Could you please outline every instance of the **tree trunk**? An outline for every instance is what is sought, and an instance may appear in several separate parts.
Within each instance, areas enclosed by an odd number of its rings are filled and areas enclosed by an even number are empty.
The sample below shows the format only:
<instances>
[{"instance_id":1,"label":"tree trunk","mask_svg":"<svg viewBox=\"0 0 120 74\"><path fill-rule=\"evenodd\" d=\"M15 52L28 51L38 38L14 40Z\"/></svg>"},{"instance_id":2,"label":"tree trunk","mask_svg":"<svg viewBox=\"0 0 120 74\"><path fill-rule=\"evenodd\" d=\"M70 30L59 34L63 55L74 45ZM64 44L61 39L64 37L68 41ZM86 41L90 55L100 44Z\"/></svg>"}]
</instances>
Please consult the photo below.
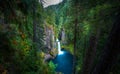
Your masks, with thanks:
<instances>
[{"instance_id":1,"label":"tree trunk","mask_svg":"<svg viewBox=\"0 0 120 74\"><path fill-rule=\"evenodd\" d=\"M104 52L102 54L100 59L98 63L94 69L95 70L91 73L94 74L109 74L110 71L113 65L117 59L118 55L120 51L120 13L119 16L118 16L116 21L113 25L113 27L109 35L108 40L104 48Z\"/></svg>"},{"instance_id":2,"label":"tree trunk","mask_svg":"<svg viewBox=\"0 0 120 74\"><path fill-rule=\"evenodd\" d=\"M33 40L34 44L36 41L36 28L37 30L36 26L37 28L36 19L36 3L37 2L33 1Z\"/></svg>"},{"instance_id":3,"label":"tree trunk","mask_svg":"<svg viewBox=\"0 0 120 74\"><path fill-rule=\"evenodd\" d=\"M100 33L100 27L97 32L96 36L91 36L90 39L89 45L90 44L88 49L86 51L85 58L83 66L83 74L90 74L90 72L92 68L94 60L96 53L97 46L98 42L98 40Z\"/></svg>"},{"instance_id":4,"label":"tree trunk","mask_svg":"<svg viewBox=\"0 0 120 74\"><path fill-rule=\"evenodd\" d=\"M36 55L37 57L37 51L38 47L37 42L37 28L36 15L36 0L34 0L33 3L33 43L34 55L36 58L34 59L38 60L37 59Z\"/></svg>"},{"instance_id":5,"label":"tree trunk","mask_svg":"<svg viewBox=\"0 0 120 74\"><path fill-rule=\"evenodd\" d=\"M77 29L78 25L78 21L79 9L79 1L77 0L75 0L75 4L74 2L76 10L75 11L75 19L74 32L74 50L73 63L73 74L76 74L76 58L77 46L77 34L78 30L77 32L78 27Z\"/></svg>"},{"instance_id":6,"label":"tree trunk","mask_svg":"<svg viewBox=\"0 0 120 74\"><path fill-rule=\"evenodd\" d=\"M75 21L74 34L74 50L73 63L73 74L76 74L76 49L77 37L77 29L78 19L75 20Z\"/></svg>"}]
</instances>

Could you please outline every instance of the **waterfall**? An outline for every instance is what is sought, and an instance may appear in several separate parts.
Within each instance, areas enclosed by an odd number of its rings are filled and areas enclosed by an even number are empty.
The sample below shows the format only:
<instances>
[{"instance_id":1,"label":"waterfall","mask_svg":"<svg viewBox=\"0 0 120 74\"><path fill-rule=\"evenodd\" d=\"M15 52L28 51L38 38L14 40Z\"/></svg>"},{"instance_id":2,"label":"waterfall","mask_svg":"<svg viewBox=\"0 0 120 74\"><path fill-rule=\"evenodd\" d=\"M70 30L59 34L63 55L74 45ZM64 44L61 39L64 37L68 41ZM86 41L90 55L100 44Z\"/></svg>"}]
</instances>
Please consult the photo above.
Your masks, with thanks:
<instances>
[{"instance_id":1,"label":"waterfall","mask_svg":"<svg viewBox=\"0 0 120 74\"><path fill-rule=\"evenodd\" d=\"M64 54L63 53L63 51L61 51L61 47L60 42L57 38L56 42L57 40L58 48L58 55Z\"/></svg>"}]
</instances>

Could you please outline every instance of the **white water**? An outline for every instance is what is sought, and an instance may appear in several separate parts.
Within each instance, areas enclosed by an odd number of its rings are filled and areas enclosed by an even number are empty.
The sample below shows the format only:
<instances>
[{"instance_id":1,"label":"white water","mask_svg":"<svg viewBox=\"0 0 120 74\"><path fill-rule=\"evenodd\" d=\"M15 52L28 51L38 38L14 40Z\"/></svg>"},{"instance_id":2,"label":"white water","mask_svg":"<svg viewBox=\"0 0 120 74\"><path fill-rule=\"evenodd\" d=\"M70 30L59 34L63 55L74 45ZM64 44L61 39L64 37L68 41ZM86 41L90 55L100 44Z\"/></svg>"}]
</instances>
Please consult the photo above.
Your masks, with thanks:
<instances>
[{"instance_id":1,"label":"white water","mask_svg":"<svg viewBox=\"0 0 120 74\"><path fill-rule=\"evenodd\" d=\"M58 50L58 55L61 55L65 52L61 51L61 47L60 42L57 38Z\"/></svg>"}]
</instances>

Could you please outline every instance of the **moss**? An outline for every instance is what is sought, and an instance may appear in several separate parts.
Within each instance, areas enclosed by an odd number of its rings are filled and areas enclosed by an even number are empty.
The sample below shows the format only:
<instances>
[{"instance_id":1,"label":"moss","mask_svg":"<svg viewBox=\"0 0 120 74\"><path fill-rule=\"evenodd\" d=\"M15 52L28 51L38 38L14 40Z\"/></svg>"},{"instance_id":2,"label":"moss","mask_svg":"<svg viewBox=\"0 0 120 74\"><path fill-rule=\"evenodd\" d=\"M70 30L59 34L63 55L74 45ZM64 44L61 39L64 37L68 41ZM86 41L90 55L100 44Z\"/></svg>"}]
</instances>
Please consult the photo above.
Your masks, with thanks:
<instances>
[{"instance_id":1,"label":"moss","mask_svg":"<svg viewBox=\"0 0 120 74\"><path fill-rule=\"evenodd\" d=\"M74 48L73 50L74 46L73 44L69 44L67 45L62 45L62 48L66 49L68 51L72 54L74 53Z\"/></svg>"}]
</instances>

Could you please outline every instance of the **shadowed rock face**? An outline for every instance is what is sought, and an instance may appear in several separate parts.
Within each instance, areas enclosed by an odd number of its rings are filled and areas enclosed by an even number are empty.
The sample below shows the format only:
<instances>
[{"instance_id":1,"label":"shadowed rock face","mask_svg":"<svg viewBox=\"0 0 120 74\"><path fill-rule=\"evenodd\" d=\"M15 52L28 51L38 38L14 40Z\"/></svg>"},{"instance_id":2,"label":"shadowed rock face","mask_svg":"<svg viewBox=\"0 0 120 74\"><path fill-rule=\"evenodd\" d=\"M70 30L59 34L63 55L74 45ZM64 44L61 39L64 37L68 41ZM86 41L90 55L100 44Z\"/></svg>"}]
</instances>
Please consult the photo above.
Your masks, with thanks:
<instances>
[{"instance_id":1,"label":"shadowed rock face","mask_svg":"<svg viewBox=\"0 0 120 74\"><path fill-rule=\"evenodd\" d=\"M66 43L65 39L66 41L65 31L62 27L61 30L59 33L59 37L57 38L62 42L60 43L64 44Z\"/></svg>"},{"instance_id":2,"label":"shadowed rock face","mask_svg":"<svg viewBox=\"0 0 120 74\"><path fill-rule=\"evenodd\" d=\"M45 38L44 36L45 41L45 45L49 50L50 48L50 50L54 48L54 43L55 45L54 40L55 42L54 37L54 31L52 27L45 26Z\"/></svg>"},{"instance_id":3,"label":"shadowed rock face","mask_svg":"<svg viewBox=\"0 0 120 74\"><path fill-rule=\"evenodd\" d=\"M45 60L45 62L49 62L51 60L55 58L49 54L45 54L44 62Z\"/></svg>"}]
</instances>

